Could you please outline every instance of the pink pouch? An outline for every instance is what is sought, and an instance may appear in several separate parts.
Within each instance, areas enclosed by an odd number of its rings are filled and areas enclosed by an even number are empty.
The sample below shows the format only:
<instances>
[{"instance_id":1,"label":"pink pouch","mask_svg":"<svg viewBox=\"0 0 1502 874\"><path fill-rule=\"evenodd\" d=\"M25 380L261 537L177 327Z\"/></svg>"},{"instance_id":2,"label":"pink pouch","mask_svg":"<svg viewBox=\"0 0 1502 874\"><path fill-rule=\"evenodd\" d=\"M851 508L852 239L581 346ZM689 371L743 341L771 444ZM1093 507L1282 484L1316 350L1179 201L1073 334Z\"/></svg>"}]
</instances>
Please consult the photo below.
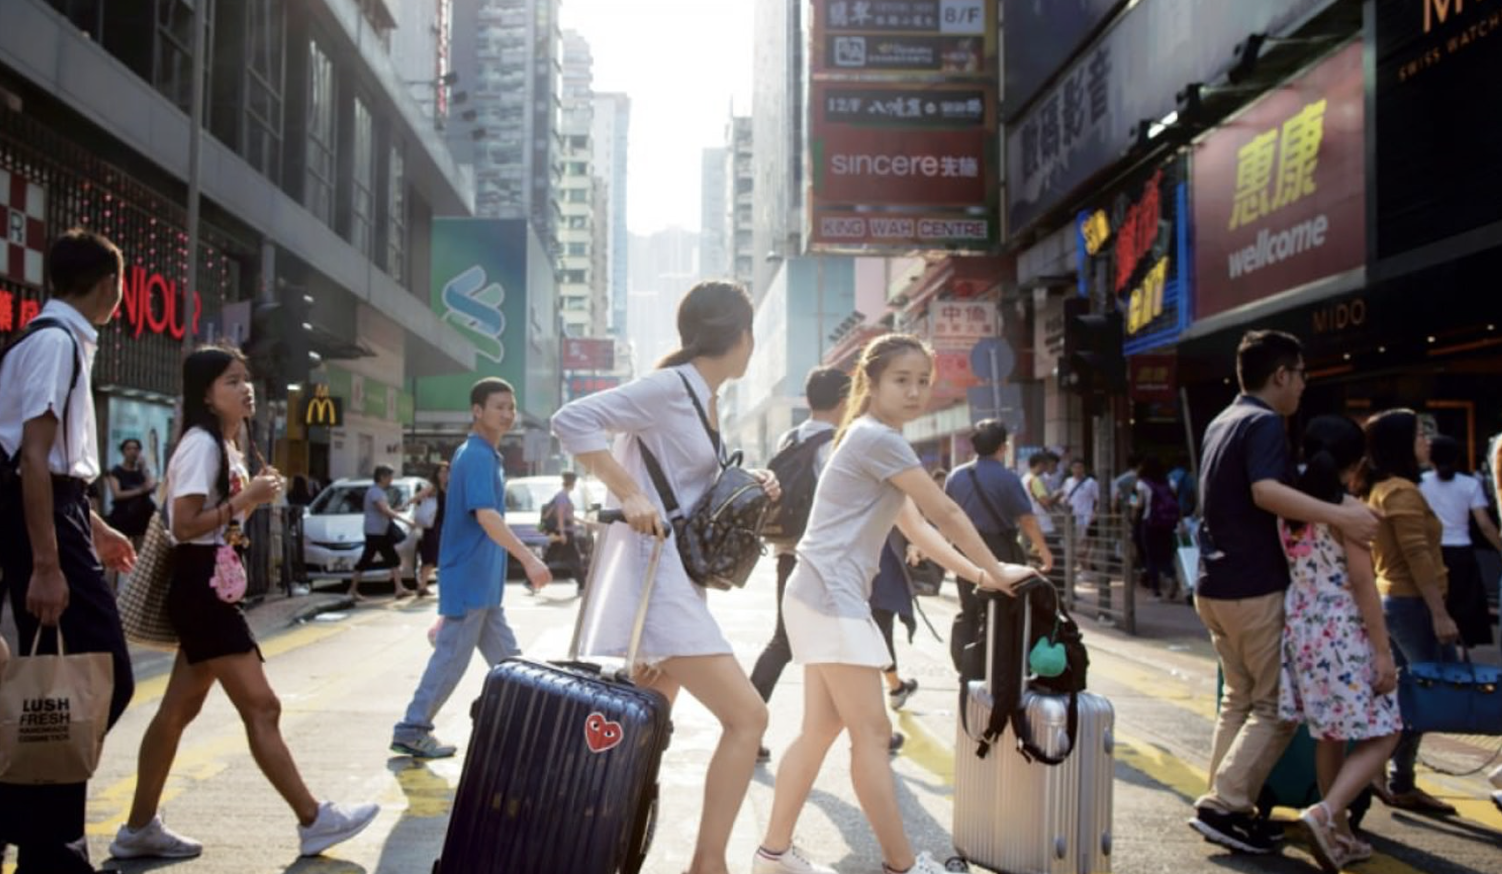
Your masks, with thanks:
<instances>
[{"instance_id":1,"label":"pink pouch","mask_svg":"<svg viewBox=\"0 0 1502 874\"><path fill-rule=\"evenodd\" d=\"M244 597L247 586L246 572L239 556L235 549L228 545L220 545L217 549L215 571L210 583L220 600L229 604L236 604Z\"/></svg>"}]
</instances>

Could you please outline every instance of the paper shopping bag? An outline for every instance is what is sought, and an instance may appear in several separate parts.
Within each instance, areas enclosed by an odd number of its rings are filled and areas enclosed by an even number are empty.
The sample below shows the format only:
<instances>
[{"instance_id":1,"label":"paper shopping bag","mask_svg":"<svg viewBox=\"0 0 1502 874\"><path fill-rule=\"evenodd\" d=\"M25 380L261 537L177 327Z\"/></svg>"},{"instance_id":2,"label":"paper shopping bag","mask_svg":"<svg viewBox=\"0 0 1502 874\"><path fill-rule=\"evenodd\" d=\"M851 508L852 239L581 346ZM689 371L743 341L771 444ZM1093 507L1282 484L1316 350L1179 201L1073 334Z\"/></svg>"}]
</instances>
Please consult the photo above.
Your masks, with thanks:
<instances>
[{"instance_id":1,"label":"paper shopping bag","mask_svg":"<svg viewBox=\"0 0 1502 874\"><path fill-rule=\"evenodd\" d=\"M48 629L39 629L28 654L16 654L5 668L0 683L0 782L16 784L68 784L88 781L99 761L113 692L113 667L110 653L66 654L59 631L59 655L36 655L37 643Z\"/></svg>"}]
</instances>

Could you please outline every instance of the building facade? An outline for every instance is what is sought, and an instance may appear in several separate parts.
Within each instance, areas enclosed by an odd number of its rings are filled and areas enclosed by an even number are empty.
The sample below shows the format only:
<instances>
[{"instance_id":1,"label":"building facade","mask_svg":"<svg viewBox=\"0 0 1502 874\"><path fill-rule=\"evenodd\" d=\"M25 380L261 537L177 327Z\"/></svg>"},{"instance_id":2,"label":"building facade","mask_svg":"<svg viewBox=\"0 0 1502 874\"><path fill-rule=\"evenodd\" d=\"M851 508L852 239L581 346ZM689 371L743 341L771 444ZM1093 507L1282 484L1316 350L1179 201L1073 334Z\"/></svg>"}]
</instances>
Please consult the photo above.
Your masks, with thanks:
<instances>
[{"instance_id":1,"label":"building facade","mask_svg":"<svg viewBox=\"0 0 1502 874\"><path fill-rule=\"evenodd\" d=\"M191 8L184 4L85 4L39 0L7 0L0 44L0 167L11 191L25 191L20 211L32 229L20 270L0 269L0 342L24 325L44 297L39 266L46 240L76 225L95 229L118 241L127 257L126 298L116 319L103 330L95 382L106 468L124 436L140 437L158 473L168 454L184 342L265 339L253 307L312 301L296 339L319 359L262 362L268 398L259 427L263 446L275 440L277 464L287 473L307 473L321 479L364 473L376 462L402 463L404 425L412 419L411 380L473 367L473 350L428 307L429 231L435 216L469 214L473 195L456 163L405 87L390 53L393 19L385 3L252 1L219 3L205 42L206 89L200 163L201 215L196 275L189 278L185 201L190 180ZM296 428L305 406L288 384L339 386L360 375L360 397L342 396L344 419Z\"/></svg>"},{"instance_id":2,"label":"building facade","mask_svg":"<svg viewBox=\"0 0 1502 874\"><path fill-rule=\"evenodd\" d=\"M757 177L753 139L753 125L750 117L732 116L727 124L726 137L729 165L726 176L730 188L727 193L727 205L730 217L725 243L730 262L730 275L750 291L756 279L755 266L757 262L754 207L754 195Z\"/></svg>"},{"instance_id":3,"label":"building facade","mask_svg":"<svg viewBox=\"0 0 1502 874\"><path fill-rule=\"evenodd\" d=\"M627 307L629 288L629 259L630 251L627 222L629 141L631 102L626 94L597 92L594 96L595 107L592 134L595 175L603 184L607 207L604 214L608 215L606 250L608 294L611 303L609 325L610 333L621 341L627 337Z\"/></svg>"},{"instance_id":4,"label":"building facade","mask_svg":"<svg viewBox=\"0 0 1502 874\"><path fill-rule=\"evenodd\" d=\"M596 285L594 252L597 222L591 134L593 125L592 58L588 42L577 32L566 30L563 34L563 91L560 133L561 158L563 167L558 198L560 213L558 269L559 315L562 330L569 336L592 337L598 303L594 298Z\"/></svg>"},{"instance_id":5,"label":"building facade","mask_svg":"<svg viewBox=\"0 0 1502 874\"><path fill-rule=\"evenodd\" d=\"M705 278L719 278L733 275L726 240L730 217L728 198L730 190L727 174L729 167L729 151L722 147L703 149L701 164L701 202L699 270Z\"/></svg>"}]
</instances>

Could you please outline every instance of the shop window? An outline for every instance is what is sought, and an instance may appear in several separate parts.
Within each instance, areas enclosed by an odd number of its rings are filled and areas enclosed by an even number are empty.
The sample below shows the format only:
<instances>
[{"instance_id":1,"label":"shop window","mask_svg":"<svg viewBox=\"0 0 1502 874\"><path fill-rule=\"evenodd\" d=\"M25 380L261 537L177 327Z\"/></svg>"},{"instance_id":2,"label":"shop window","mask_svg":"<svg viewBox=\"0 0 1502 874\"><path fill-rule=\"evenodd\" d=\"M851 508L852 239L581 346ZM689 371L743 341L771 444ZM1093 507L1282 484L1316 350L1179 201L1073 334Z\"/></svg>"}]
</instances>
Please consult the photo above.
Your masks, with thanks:
<instances>
[{"instance_id":1,"label":"shop window","mask_svg":"<svg viewBox=\"0 0 1502 874\"><path fill-rule=\"evenodd\" d=\"M353 163L351 175L351 213L350 242L369 258L372 254L374 219L374 149L372 120L368 109L363 101L357 98L353 102Z\"/></svg>"},{"instance_id":2,"label":"shop window","mask_svg":"<svg viewBox=\"0 0 1502 874\"><path fill-rule=\"evenodd\" d=\"M334 220L335 164L336 146L336 115L334 69L331 59L322 51L316 41L309 41L307 145L306 166L305 207L331 227Z\"/></svg>"}]
</instances>

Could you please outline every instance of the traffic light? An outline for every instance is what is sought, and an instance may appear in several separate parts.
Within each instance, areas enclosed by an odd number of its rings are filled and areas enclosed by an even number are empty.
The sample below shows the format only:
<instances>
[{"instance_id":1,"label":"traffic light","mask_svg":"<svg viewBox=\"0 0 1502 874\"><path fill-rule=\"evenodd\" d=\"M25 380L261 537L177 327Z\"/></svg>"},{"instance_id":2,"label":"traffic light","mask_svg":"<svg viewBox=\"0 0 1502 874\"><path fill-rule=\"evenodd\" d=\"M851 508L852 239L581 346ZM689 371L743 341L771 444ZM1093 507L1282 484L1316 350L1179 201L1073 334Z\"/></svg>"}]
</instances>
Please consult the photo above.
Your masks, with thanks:
<instances>
[{"instance_id":1,"label":"traffic light","mask_svg":"<svg viewBox=\"0 0 1502 874\"><path fill-rule=\"evenodd\" d=\"M1120 312L1092 313L1089 298L1071 297L1065 300L1064 350L1059 365L1060 386L1081 395L1124 391L1126 387L1126 369L1123 351L1123 321Z\"/></svg>"},{"instance_id":2,"label":"traffic light","mask_svg":"<svg viewBox=\"0 0 1502 874\"><path fill-rule=\"evenodd\" d=\"M264 381L274 394L276 387L285 384L282 377L282 356L280 338L282 327L280 322L281 305L274 302L258 302L253 305L250 335L245 350L253 378Z\"/></svg>"},{"instance_id":3,"label":"traffic light","mask_svg":"<svg viewBox=\"0 0 1502 874\"><path fill-rule=\"evenodd\" d=\"M252 372L257 379L265 381L270 399L281 399L289 388L301 387L307 383L309 372L319 356L310 349L310 314L313 298L298 287L284 286L279 288L279 300L256 303L253 308L250 338L246 350Z\"/></svg>"}]
</instances>

